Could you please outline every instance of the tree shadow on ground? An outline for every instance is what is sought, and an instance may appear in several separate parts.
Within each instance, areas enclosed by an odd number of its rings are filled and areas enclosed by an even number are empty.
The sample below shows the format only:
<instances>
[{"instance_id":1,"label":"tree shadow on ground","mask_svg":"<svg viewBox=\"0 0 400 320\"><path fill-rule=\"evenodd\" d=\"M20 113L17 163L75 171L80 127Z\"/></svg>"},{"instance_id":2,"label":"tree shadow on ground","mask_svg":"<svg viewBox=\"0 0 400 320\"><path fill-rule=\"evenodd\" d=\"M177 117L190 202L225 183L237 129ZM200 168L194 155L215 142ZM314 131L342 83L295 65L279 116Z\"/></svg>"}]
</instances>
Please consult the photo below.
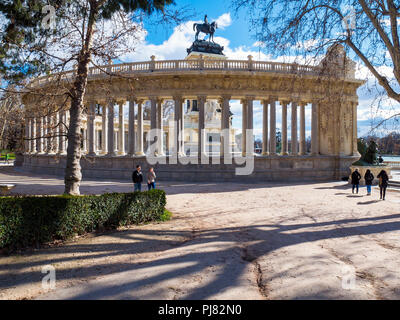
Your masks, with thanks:
<instances>
[{"instance_id":1,"label":"tree shadow on ground","mask_svg":"<svg viewBox=\"0 0 400 320\"><path fill-rule=\"evenodd\" d=\"M112 233L107 236L114 238L117 242L84 244L74 243L62 247L41 250L32 254L33 262L20 262L17 258L8 265L0 264L0 289L35 282L40 283L43 275L33 268L49 264L58 265L68 262L79 262L89 258L91 263L70 267L66 266L56 274L58 280L66 279L70 280L82 277L96 277L106 275L118 275L122 272L128 272L123 281L111 281L94 286L89 284L84 291L75 292L66 297L72 299L135 298L135 292L140 288L157 284L161 281L181 278L205 271L212 265L219 268L213 279L194 288L184 299L207 299L228 289L238 283L249 263L253 263L259 258L280 248L322 240L343 238L355 236L376 234L400 230L400 214L364 218L335 220L324 222L293 224L263 224L238 227L224 227L196 232L185 230L161 230L155 226L151 229L145 230L138 229ZM145 252L153 254L150 261L141 261L129 260L122 262L110 262L109 258L140 254ZM145 272L146 277L134 278L140 272ZM173 236L177 236L183 240L167 240ZM184 249L181 254L176 254L177 247ZM51 252L56 258L46 258ZM364 223L354 227L353 223ZM166 256L158 254L163 252ZM69 253L68 257L62 256Z\"/></svg>"}]
</instances>

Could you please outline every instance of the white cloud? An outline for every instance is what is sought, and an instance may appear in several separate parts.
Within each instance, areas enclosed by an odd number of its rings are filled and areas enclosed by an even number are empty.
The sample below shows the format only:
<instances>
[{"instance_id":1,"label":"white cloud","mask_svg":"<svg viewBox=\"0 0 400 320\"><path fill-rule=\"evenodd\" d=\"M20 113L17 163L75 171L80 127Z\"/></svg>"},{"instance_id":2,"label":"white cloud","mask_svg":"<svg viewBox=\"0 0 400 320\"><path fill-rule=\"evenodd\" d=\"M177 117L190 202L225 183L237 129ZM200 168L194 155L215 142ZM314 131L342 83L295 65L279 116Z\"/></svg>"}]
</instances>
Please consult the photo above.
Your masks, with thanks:
<instances>
[{"instance_id":1,"label":"white cloud","mask_svg":"<svg viewBox=\"0 0 400 320\"><path fill-rule=\"evenodd\" d=\"M232 24L232 21L230 13L226 13L222 15L216 20L219 29L224 29Z\"/></svg>"}]
</instances>

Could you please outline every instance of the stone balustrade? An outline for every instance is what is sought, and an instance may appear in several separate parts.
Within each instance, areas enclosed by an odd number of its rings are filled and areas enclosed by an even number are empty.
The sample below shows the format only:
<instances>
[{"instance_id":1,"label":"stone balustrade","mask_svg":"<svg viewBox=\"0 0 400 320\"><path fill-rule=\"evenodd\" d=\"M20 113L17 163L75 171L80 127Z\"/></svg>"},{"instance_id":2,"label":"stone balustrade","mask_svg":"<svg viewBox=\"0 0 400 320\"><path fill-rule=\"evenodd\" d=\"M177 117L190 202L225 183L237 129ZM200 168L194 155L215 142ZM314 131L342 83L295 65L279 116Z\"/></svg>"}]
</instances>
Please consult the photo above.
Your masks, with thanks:
<instances>
[{"instance_id":1,"label":"stone balustrade","mask_svg":"<svg viewBox=\"0 0 400 320\"><path fill-rule=\"evenodd\" d=\"M205 60L201 59L195 60L177 60L159 61L153 60L145 62L137 62L118 64L105 65L97 67L93 67L89 69L88 78L92 80L106 77L110 75L131 75L139 73L168 72L199 71L203 70L233 71L242 71L263 72L285 74L293 74L317 76L323 76L325 71L321 66L302 65L295 63L285 63L262 61L254 61L249 58L249 60ZM30 84L31 87L43 86L57 80L71 80L75 74L75 70L62 72L52 75L45 76L34 79ZM345 78L350 79L354 79L354 73L347 73Z\"/></svg>"}]
</instances>

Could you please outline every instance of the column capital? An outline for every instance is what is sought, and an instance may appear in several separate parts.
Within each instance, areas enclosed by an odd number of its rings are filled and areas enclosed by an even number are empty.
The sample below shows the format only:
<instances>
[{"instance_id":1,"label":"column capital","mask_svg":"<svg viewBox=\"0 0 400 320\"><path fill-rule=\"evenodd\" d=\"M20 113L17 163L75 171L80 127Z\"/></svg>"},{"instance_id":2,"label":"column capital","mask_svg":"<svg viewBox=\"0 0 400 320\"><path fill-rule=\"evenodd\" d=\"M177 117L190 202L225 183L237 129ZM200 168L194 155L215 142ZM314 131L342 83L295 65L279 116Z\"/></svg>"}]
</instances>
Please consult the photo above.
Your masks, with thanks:
<instances>
[{"instance_id":1,"label":"column capital","mask_svg":"<svg viewBox=\"0 0 400 320\"><path fill-rule=\"evenodd\" d=\"M246 96L240 100L241 102L241 104L246 104L250 102L253 102L255 100L255 96Z\"/></svg>"},{"instance_id":2,"label":"column capital","mask_svg":"<svg viewBox=\"0 0 400 320\"><path fill-rule=\"evenodd\" d=\"M207 95L199 95L198 97L197 95L197 99L200 103L200 101L205 103L207 99Z\"/></svg>"},{"instance_id":3,"label":"column capital","mask_svg":"<svg viewBox=\"0 0 400 320\"><path fill-rule=\"evenodd\" d=\"M146 99L140 98L135 98L134 102L139 105L140 105L144 104L145 100Z\"/></svg>"},{"instance_id":4,"label":"column capital","mask_svg":"<svg viewBox=\"0 0 400 320\"><path fill-rule=\"evenodd\" d=\"M221 95L219 99L217 100L222 101L227 100L231 100L231 95Z\"/></svg>"},{"instance_id":5,"label":"column capital","mask_svg":"<svg viewBox=\"0 0 400 320\"><path fill-rule=\"evenodd\" d=\"M261 100L261 104L264 106L266 106L270 105L272 101L271 100L270 98L266 98Z\"/></svg>"},{"instance_id":6,"label":"column capital","mask_svg":"<svg viewBox=\"0 0 400 320\"><path fill-rule=\"evenodd\" d=\"M113 98L107 98L106 103L108 105L112 105L110 104L115 105L116 104L116 100Z\"/></svg>"},{"instance_id":7,"label":"column capital","mask_svg":"<svg viewBox=\"0 0 400 320\"><path fill-rule=\"evenodd\" d=\"M290 101L288 100L280 100L279 103L283 106L288 106L290 103Z\"/></svg>"},{"instance_id":8,"label":"column capital","mask_svg":"<svg viewBox=\"0 0 400 320\"><path fill-rule=\"evenodd\" d=\"M173 96L173 100L176 101L181 101L183 103L184 98L182 97L184 96L177 95L175 96Z\"/></svg>"}]
</instances>

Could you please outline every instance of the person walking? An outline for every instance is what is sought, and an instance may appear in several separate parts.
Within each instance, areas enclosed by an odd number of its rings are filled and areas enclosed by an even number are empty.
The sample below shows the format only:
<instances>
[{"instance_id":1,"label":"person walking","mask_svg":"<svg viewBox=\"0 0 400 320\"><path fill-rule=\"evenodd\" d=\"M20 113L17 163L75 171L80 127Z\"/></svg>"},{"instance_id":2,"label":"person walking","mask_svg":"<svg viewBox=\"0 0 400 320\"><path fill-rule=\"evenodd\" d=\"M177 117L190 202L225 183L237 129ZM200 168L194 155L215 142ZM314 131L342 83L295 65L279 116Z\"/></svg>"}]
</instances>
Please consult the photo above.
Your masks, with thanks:
<instances>
[{"instance_id":1,"label":"person walking","mask_svg":"<svg viewBox=\"0 0 400 320\"><path fill-rule=\"evenodd\" d=\"M137 165L136 169L133 173L132 176L132 180L134 184L134 192L141 192L141 190L143 179L143 175L141 171L141 166L139 165Z\"/></svg>"},{"instance_id":2,"label":"person walking","mask_svg":"<svg viewBox=\"0 0 400 320\"><path fill-rule=\"evenodd\" d=\"M147 175L148 188L149 192L151 189L156 189L156 182L155 184L156 175L153 167L151 167Z\"/></svg>"},{"instance_id":3,"label":"person walking","mask_svg":"<svg viewBox=\"0 0 400 320\"><path fill-rule=\"evenodd\" d=\"M367 195L370 196L371 194L372 185L375 177L374 176L369 169L366 172L364 177L367 189Z\"/></svg>"},{"instance_id":4,"label":"person walking","mask_svg":"<svg viewBox=\"0 0 400 320\"><path fill-rule=\"evenodd\" d=\"M358 195L359 189L359 183L361 179L361 176L358 170L359 169L355 169L351 176L352 190L353 195L356 188L356 192Z\"/></svg>"},{"instance_id":5,"label":"person walking","mask_svg":"<svg viewBox=\"0 0 400 320\"><path fill-rule=\"evenodd\" d=\"M388 186L389 178L385 170L382 170L377 177L378 177L379 181L380 193L380 200L385 200L386 190Z\"/></svg>"}]
</instances>

